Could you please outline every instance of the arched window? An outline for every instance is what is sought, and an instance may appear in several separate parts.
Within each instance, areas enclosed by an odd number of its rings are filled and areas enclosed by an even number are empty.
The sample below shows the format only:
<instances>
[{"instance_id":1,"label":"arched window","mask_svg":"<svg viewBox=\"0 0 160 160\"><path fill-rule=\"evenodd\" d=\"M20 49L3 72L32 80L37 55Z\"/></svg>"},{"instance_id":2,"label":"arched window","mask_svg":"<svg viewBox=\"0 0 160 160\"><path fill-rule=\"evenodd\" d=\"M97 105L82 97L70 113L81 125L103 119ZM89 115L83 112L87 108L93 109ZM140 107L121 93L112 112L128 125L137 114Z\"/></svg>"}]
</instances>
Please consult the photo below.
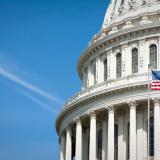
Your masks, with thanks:
<instances>
[{"instance_id":1,"label":"arched window","mask_svg":"<svg viewBox=\"0 0 160 160\"><path fill-rule=\"evenodd\" d=\"M107 68L108 63L107 65L107 59L105 59L104 62L104 81L106 81L108 77L108 72L107 74L108 66Z\"/></svg>"},{"instance_id":2,"label":"arched window","mask_svg":"<svg viewBox=\"0 0 160 160\"><path fill-rule=\"evenodd\" d=\"M119 77L121 77L122 63L121 57L121 53L118 53L116 57L116 75L117 79Z\"/></svg>"},{"instance_id":3,"label":"arched window","mask_svg":"<svg viewBox=\"0 0 160 160\"><path fill-rule=\"evenodd\" d=\"M150 46L150 64L152 69L157 69L157 46L154 44Z\"/></svg>"},{"instance_id":4,"label":"arched window","mask_svg":"<svg viewBox=\"0 0 160 160\"><path fill-rule=\"evenodd\" d=\"M132 50L132 72L133 74L138 72L138 49L136 48Z\"/></svg>"}]
</instances>

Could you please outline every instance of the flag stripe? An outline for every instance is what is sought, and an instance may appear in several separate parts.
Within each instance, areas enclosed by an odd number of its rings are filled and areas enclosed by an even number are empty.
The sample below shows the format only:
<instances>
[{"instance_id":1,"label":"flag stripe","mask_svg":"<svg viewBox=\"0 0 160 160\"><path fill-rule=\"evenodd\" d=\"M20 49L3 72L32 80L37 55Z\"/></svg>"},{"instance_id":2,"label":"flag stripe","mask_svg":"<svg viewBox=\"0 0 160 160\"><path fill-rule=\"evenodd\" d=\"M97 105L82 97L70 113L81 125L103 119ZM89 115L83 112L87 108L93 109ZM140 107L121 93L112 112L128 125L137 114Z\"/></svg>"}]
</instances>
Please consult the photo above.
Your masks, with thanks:
<instances>
[{"instance_id":1,"label":"flag stripe","mask_svg":"<svg viewBox=\"0 0 160 160\"><path fill-rule=\"evenodd\" d=\"M152 77L151 90L160 90L160 71L153 71L152 69Z\"/></svg>"}]
</instances>

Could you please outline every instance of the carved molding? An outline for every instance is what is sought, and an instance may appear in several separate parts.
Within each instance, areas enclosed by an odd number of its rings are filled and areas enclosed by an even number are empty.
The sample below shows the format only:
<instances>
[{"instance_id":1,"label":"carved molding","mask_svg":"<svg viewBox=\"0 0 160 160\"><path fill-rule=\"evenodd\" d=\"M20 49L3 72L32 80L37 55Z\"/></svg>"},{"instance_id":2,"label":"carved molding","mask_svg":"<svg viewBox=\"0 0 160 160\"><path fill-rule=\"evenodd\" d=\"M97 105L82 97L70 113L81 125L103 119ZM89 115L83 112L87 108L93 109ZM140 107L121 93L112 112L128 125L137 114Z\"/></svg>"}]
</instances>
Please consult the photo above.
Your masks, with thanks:
<instances>
[{"instance_id":1,"label":"carved molding","mask_svg":"<svg viewBox=\"0 0 160 160\"><path fill-rule=\"evenodd\" d=\"M83 66L84 67L86 63L87 62L91 61L92 58L93 60L93 55L94 57L96 53L98 57L98 54L102 54L103 52L107 52L108 54L108 51L114 49L115 47L112 48L113 45L114 47L114 43L122 43L119 41L122 41L122 38L119 38L122 36L117 36L114 35L113 37L115 36L116 42L114 39L115 38L111 38L111 40L114 40L110 42L112 43L110 44L106 42L108 42L107 39L109 40L110 38L109 37L111 36L107 36L102 40L101 40L95 44L93 48L92 45L86 50L86 51L87 52L82 55L78 64L78 70L81 77L82 77ZM132 39L134 43L135 39L136 39L137 41L139 36L140 38L144 36L146 36L146 32L145 32L143 30L137 31L137 33L133 32L130 33L135 33L134 37L133 34L128 34L128 31L126 35L124 33L123 38L123 42L130 40L131 43ZM148 29L147 34L147 36L153 35L154 38L155 36L155 31L154 31L150 29ZM104 49L103 51L101 50L101 53L98 49L97 51L98 48L95 50L96 46L99 46L100 44L104 44L104 47L101 49ZM140 45L143 44L141 45L146 44L144 43L146 42L142 43L144 41L140 40ZM89 54L87 50L91 50L90 51ZM160 31L156 31L157 34ZM94 49L95 51L96 52L92 52ZM149 24L152 25L153 25L153 23ZM122 31L117 31L120 32ZM159 37L158 35L157 38ZM143 26L142 27L143 29ZM131 29L132 31L132 28ZM134 28L133 29L134 31ZM101 42L102 41L104 42Z\"/></svg>"},{"instance_id":2,"label":"carved molding","mask_svg":"<svg viewBox=\"0 0 160 160\"><path fill-rule=\"evenodd\" d=\"M115 109L113 105L109 105L111 106L107 106L106 108L109 114L111 113L115 113L114 112Z\"/></svg>"},{"instance_id":3,"label":"carved molding","mask_svg":"<svg viewBox=\"0 0 160 160\"><path fill-rule=\"evenodd\" d=\"M153 99L154 106L160 106L160 98L153 98L152 101Z\"/></svg>"},{"instance_id":4,"label":"carved molding","mask_svg":"<svg viewBox=\"0 0 160 160\"><path fill-rule=\"evenodd\" d=\"M126 103L129 105L130 109L136 109L137 105L136 101L130 101Z\"/></svg>"},{"instance_id":5,"label":"carved molding","mask_svg":"<svg viewBox=\"0 0 160 160\"><path fill-rule=\"evenodd\" d=\"M92 111L89 113L90 119L96 119L96 115L95 111Z\"/></svg>"},{"instance_id":6,"label":"carved molding","mask_svg":"<svg viewBox=\"0 0 160 160\"><path fill-rule=\"evenodd\" d=\"M73 121L77 124L75 125L81 125L81 119L80 118L77 118Z\"/></svg>"}]
</instances>

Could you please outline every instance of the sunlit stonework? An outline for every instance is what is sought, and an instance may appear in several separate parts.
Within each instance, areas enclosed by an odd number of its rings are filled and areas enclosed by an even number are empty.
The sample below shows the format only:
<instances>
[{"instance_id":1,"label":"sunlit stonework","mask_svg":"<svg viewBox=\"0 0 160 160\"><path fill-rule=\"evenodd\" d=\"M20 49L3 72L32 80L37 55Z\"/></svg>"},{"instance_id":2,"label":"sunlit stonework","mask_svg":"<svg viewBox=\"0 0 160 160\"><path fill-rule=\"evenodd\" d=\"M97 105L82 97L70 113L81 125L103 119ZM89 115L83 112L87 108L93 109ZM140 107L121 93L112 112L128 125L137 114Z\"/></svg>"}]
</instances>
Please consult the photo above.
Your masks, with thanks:
<instances>
[{"instance_id":1,"label":"sunlit stonework","mask_svg":"<svg viewBox=\"0 0 160 160\"><path fill-rule=\"evenodd\" d=\"M79 160L145 160L149 159L160 160L160 91L150 91L150 106L151 104L149 135L150 139L148 143L148 113L147 109L148 93L148 64L150 64L152 69L160 69L160 0L111 0L104 19L102 27L98 34L94 35L88 46L82 54L78 62L77 68L80 77L83 82L82 90L69 100L64 106L56 121L56 128L60 138L60 160L70 160L74 159Z\"/></svg>"}]
</instances>

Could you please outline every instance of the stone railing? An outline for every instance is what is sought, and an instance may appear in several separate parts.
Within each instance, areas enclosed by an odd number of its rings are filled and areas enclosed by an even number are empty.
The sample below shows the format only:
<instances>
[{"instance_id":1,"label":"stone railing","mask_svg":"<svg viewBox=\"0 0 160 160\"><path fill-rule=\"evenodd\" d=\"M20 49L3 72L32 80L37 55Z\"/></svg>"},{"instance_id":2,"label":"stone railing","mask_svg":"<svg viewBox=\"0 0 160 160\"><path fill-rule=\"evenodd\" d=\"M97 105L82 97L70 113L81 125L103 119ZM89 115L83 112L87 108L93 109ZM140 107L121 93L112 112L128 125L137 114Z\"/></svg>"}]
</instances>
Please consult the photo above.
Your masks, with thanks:
<instances>
[{"instance_id":1,"label":"stone railing","mask_svg":"<svg viewBox=\"0 0 160 160\"><path fill-rule=\"evenodd\" d=\"M148 82L148 73L141 73L137 74L133 74L125 77L123 77L116 79L109 80L99 84L94 85L79 92L65 103L63 107L64 108L65 108L76 102L81 99L95 93L95 94L99 92L104 90L107 91L111 91L115 90L119 88L123 88L131 85L135 86L139 84L147 84ZM149 78L150 80L150 77Z\"/></svg>"}]
</instances>

